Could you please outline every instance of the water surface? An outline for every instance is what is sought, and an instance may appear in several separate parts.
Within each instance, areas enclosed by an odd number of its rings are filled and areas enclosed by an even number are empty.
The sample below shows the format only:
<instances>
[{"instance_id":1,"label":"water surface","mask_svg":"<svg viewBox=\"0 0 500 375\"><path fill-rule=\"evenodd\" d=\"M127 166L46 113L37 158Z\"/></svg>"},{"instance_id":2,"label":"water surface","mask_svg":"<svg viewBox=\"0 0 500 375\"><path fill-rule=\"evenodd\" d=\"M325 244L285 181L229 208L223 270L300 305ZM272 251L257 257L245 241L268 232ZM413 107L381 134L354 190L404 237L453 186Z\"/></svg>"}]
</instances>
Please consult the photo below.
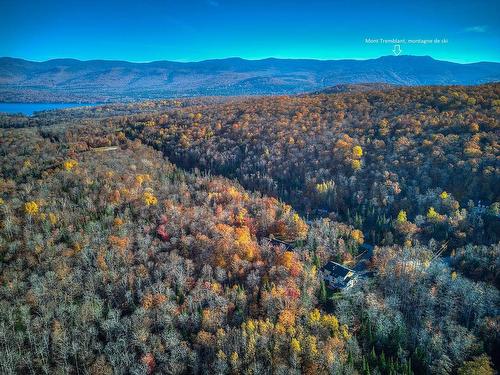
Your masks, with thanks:
<instances>
[{"instance_id":1,"label":"water surface","mask_svg":"<svg viewBox=\"0 0 500 375\"><path fill-rule=\"evenodd\" d=\"M89 106L96 105L92 104L70 103L0 103L0 112L9 113L21 113L25 115L31 116L35 112L48 110L69 108Z\"/></svg>"}]
</instances>

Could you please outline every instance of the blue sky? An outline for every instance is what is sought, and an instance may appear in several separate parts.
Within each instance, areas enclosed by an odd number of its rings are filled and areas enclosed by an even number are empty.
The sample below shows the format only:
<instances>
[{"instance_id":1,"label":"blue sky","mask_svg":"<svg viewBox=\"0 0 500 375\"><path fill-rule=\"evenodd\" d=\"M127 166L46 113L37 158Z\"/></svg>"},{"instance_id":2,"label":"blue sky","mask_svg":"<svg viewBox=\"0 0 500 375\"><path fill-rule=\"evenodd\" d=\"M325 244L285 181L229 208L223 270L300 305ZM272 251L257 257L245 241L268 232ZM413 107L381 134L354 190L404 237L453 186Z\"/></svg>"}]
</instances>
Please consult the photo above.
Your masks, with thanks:
<instances>
[{"instance_id":1,"label":"blue sky","mask_svg":"<svg viewBox=\"0 0 500 375\"><path fill-rule=\"evenodd\" d=\"M139 1L117 0L56 1L52 0L0 0L0 56L19 57L38 61L63 57L83 59L114 59L134 61L170 60L190 61L237 56L252 59L271 57L333 59L352 58L361 59L374 58L392 53L393 44L366 44L365 38L380 39L447 39L447 43L402 45L403 54L429 55L435 58L459 62L500 61L500 8L498 0L476 1L366 1L356 0L352 1L236 0L143 0Z\"/></svg>"}]
</instances>

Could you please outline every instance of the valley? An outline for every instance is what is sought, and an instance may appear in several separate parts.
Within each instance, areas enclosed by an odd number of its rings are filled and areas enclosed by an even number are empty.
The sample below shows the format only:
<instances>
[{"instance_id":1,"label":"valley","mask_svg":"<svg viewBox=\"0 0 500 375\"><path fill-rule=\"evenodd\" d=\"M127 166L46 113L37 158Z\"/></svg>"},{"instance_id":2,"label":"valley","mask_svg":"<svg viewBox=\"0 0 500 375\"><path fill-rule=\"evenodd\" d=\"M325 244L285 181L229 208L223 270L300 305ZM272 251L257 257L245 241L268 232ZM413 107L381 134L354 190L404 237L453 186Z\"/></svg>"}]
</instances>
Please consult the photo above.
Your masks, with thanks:
<instances>
[{"instance_id":1,"label":"valley","mask_svg":"<svg viewBox=\"0 0 500 375\"><path fill-rule=\"evenodd\" d=\"M372 373L393 374L434 373L445 366L459 372L475 364L497 363L499 224L498 116L500 109L500 88L497 83L476 86L370 87L303 95L248 98L205 98L153 100L41 112L33 116L7 115L0 116L0 238L1 278L0 338L3 354L0 363L3 372L49 372L63 365L68 371L170 373ZM344 278L331 264L346 268L356 279L328 279L326 270Z\"/></svg>"}]
</instances>

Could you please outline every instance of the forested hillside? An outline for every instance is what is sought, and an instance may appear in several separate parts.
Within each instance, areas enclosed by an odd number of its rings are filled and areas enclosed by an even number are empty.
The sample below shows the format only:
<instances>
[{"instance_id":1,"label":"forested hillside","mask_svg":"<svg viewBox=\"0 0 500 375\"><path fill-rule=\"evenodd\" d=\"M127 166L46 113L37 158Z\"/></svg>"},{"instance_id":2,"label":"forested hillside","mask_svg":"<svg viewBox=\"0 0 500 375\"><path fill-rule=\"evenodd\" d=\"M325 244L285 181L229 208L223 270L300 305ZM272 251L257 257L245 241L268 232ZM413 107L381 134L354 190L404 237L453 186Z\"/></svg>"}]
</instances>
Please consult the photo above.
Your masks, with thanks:
<instances>
[{"instance_id":1,"label":"forested hillside","mask_svg":"<svg viewBox=\"0 0 500 375\"><path fill-rule=\"evenodd\" d=\"M165 152L170 159L187 168L197 167L237 179L246 187L282 198L306 215L329 212L363 230L373 243L384 244L427 241L431 238L449 242L454 248L468 243L489 244L498 242L500 230L499 221L500 181L499 142L500 85L487 85L473 87L405 88L357 93L295 97L263 98L168 112L156 116L148 115L124 119L125 132L131 137L137 137Z\"/></svg>"},{"instance_id":2,"label":"forested hillside","mask_svg":"<svg viewBox=\"0 0 500 375\"><path fill-rule=\"evenodd\" d=\"M92 374L461 374L493 374L499 366L500 175L499 144L500 84L469 87L400 88L290 97L156 101L41 113L33 117L3 116L0 120L0 372L7 374L69 373ZM376 245L367 265L369 272L350 289L340 292L326 288L322 269L330 260L353 267L363 243ZM287 249L271 239L285 239L294 245Z\"/></svg>"},{"instance_id":3,"label":"forested hillside","mask_svg":"<svg viewBox=\"0 0 500 375\"><path fill-rule=\"evenodd\" d=\"M325 371L330 366L347 366L348 347L354 345L347 326L340 324L335 316L316 310L317 271L307 251L294 254L258 241L277 229L297 238L307 235L307 226L288 206L273 199L250 194L237 185L221 178L203 177L185 173L177 169L148 147L113 134L104 139L86 126L81 132L73 128L58 142L49 141L51 130L44 129L43 137L33 129L2 132L1 227L1 361L2 374L86 370L96 374L132 372L141 373L224 372L238 372L240 368L259 369L309 368L313 371Z\"/></svg>"}]
</instances>

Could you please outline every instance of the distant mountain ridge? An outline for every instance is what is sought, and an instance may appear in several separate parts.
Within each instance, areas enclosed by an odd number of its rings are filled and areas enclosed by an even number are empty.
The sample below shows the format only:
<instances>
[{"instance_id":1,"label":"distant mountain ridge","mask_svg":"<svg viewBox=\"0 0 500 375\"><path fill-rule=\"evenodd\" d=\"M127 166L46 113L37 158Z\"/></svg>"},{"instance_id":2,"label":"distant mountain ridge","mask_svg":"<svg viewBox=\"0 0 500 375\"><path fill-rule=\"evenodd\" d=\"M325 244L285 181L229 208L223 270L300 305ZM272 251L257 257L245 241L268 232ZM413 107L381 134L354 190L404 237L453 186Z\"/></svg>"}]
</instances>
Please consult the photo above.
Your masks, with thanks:
<instances>
[{"instance_id":1,"label":"distant mountain ridge","mask_svg":"<svg viewBox=\"0 0 500 375\"><path fill-rule=\"evenodd\" d=\"M157 61L146 63L135 63L123 61L99 60L82 61L73 59L58 59L41 62L35 62L9 57L0 58L0 101L112 101L167 97L219 95L249 95L292 94L322 90L331 86L362 83L373 83L399 85L448 85L453 84L468 85L500 81L500 63L484 62L468 64L461 64L437 60L427 56L387 56L369 60L335 60L279 59L247 60L236 58L190 62Z\"/></svg>"}]
</instances>

